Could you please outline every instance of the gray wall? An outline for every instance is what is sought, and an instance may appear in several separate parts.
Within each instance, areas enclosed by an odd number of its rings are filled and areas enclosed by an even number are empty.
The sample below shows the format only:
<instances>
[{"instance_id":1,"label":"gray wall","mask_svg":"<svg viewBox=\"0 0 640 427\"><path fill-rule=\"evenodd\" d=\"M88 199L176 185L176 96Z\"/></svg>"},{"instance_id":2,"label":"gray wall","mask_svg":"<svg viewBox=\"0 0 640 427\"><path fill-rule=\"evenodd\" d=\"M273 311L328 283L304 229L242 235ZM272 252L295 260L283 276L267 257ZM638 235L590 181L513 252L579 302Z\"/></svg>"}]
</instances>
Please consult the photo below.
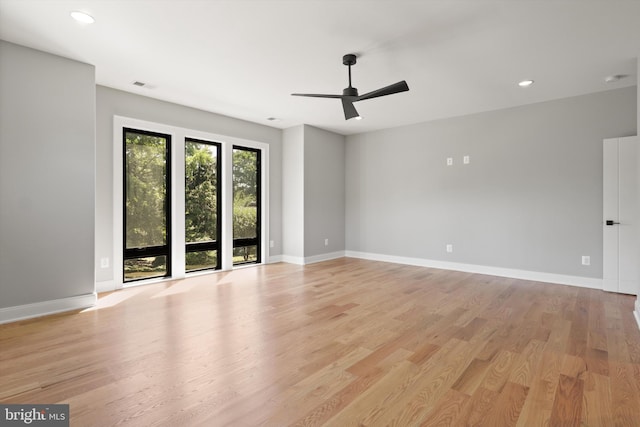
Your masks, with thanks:
<instances>
[{"instance_id":1,"label":"gray wall","mask_svg":"<svg viewBox=\"0 0 640 427\"><path fill-rule=\"evenodd\" d=\"M602 278L602 139L636 134L636 87L632 87L537 104L346 137L346 249L352 251L598 278ZM591 266L581 266L581 255L591 255ZM454 166L446 166L446 157L454 157ZM453 244L454 253L445 253L446 244ZM463 155L470 155L470 164L462 165Z\"/></svg>"},{"instance_id":2,"label":"gray wall","mask_svg":"<svg viewBox=\"0 0 640 427\"><path fill-rule=\"evenodd\" d=\"M305 257L313 256L345 250L345 137L340 135L310 126L304 125L304 213L305 217L304 228L304 253ZM328 239L329 244L325 246L325 239Z\"/></svg>"},{"instance_id":3,"label":"gray wall","mask_svg":"<svg viewBox=\"0 0 640 427\"><path fill-rule=\"evenodd\" d=\"M283 131L283 227L284 249L283 253L285 261L300 263L309 262L309 258L344 251L345 215L345 137L337 134L307 125L301 125ZM325 238L330 244L325 245Z\"/></svg>"},{"instance_id":4,"label":"gray wall","mask_svg":"<svg viewBox=\"0 0 640 427\"><path fill-rule=\"evenodd\" d=\"M304 149L304 125L283 130L282 165L282 218L283 228L282 232L283 248L283 254L290 257L300 258L304 257Z\"/></svg>"},{"instance_id":5,"label":"gray wall","mask_svg":"<svg viewBox=\"0 0 640 427\"><path fill-rule=\"evenodd\" d=\"M0 40L0 308L11 307L90 294L94 293L94 255L95 97L95 72L92 66L9 43Z\"/></svg>"},{"instance_id":6,"label":"gray wall","mask_svg":"<svg viewBox=\"0 0 640 427\"><path fill-rule=\"evenodd\" d=\"M112 258L113 249L113 116L116 115L168 125L262 142L269 144L270 162L269 220L270 238L276 243L276 247L270 249L270 255L277 255L281 253L282 218L281 205L281 192L282 184L281 169L282 147L281 143L282 131L278 129L199 110L97 85L96 137L97 149L96 178L96 261L103 257ZM96 282L113 280L114 276L113 268L100 269L97 261Z\"/></svg>"}]
</instances>

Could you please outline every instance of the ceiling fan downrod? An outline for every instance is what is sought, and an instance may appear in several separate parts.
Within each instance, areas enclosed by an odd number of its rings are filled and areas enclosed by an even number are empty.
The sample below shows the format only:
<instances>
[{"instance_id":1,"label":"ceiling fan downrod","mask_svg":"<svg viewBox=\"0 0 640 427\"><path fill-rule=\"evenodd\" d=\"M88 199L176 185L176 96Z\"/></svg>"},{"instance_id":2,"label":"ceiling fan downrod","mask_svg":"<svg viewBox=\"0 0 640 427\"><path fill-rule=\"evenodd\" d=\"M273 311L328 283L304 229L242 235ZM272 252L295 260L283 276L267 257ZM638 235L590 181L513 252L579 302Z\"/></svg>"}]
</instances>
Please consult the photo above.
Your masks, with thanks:
<instances>
[{"instance_id":1,"label":"ceiling fan downrod","mask_svg":"<svg viewBox=\"0 0 640 427\"><path fill-rule=\"evenodd\" d=\"M357 58L355 54L347 54L343 56L343 64L348 66L348 72L349 84L348 88L343 89L343 96L353 96L357 97L358 93L357 88L352 88L351 66L356 64Z\"/></svg>"}]
</instances>

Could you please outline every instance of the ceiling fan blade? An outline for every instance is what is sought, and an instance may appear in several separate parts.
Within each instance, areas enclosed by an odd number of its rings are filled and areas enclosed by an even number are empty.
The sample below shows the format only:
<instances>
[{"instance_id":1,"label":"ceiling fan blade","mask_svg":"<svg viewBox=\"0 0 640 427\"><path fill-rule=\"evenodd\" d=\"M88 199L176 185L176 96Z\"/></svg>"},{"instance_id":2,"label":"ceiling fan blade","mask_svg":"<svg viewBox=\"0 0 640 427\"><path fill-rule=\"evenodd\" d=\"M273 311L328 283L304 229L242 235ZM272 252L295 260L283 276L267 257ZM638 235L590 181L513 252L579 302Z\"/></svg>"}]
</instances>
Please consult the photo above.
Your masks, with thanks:
<instances>
[{"instance_id":1,"label":"ceiling fan blade","mask_svg":"<svg viewBox=\"0 0 640 427\"><path fill-rule=\"evenodd\" d=\"M319 94L307 94L293 93L292 96L314 97L325 98L342 98L342 95Z\"/></svg>"},{"instance_id":2,"label":"ceiling fan blade","mask_svg":"<svg viewBox=\"0 0 640 427\"><path fill-rule=\"evenodd\" d=\"M342 98L342 102L345 116L345 120L348 120L355 117L359 117L359 115L353 104L352 99Z\"/></svg>"},{"instance_id":3,"label":"ceiling fan blade","mask_svg":"<svg viewBox=\"0 0 640 427\"><path fill-rule=\"evenodd\" d=\"M394 84L378 89L362 95L358 97L355 101L359 101L393 94L410 90L407 84L404 80Z\"/></svg>"}]
</instances>

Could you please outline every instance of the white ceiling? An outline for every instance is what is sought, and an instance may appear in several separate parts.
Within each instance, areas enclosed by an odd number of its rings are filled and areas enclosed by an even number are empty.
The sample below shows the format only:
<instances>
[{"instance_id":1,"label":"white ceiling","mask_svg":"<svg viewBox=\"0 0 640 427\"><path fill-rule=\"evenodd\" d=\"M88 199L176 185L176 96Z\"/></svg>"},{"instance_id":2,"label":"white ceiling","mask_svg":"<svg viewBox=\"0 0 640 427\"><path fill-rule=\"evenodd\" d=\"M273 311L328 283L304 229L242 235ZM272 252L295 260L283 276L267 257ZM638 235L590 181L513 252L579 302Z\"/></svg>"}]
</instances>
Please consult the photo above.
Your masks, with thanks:
<instances>
[{"instance_id":1,"label":"white ceiling","mask_svg":"<svg viewBox=\"0 0 640 427\"><path fill-rule=\"evenodd\" d=\"M636 84L636 68L640 50L640 1L505 0L501 1L471 0L352 0L232 0L95 0L91 1L25 0L0 0L0 38L95 65L98 84L284 129L304 123L344 134L350 134L595 92ZM364 119L345 121L339 100L291 97L294 92L339 94L347 84L347 69L342 63L342 55L356 52L359 61L353 68L353 84L362 93L406 79L411 91L354 104ZM86 11L97 20L93 25L82 25L69 18L72 10ZM607 85L603 78L617 73L630 77ZM535 84L525 90L517 86L518 80L535 79ZM149 84L142 88L131 85L135 80ZM282 119L277 122L267 121L268 116Z\"/></svg>"}]
</instances>

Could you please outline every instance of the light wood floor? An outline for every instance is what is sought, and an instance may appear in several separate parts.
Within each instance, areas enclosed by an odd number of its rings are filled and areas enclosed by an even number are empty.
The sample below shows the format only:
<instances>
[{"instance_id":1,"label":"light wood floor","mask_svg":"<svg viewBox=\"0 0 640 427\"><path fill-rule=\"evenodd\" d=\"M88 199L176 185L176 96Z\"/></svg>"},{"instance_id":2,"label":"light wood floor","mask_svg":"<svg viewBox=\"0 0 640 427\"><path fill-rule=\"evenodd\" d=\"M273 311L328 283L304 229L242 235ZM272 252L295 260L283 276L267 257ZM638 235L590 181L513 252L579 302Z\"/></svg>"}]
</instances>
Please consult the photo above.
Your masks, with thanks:
<instances>
[{"instance_id":1,"label":"light wood floor","mask_svg":"<svg viewBox=\"0 0 640 427\"><path fill-rule=\"evenodd\" d=\"M140 287L102 295L96 309L0 326L0 403L69 403L72 426L152 425L175 426L284 426L289 425L374 426L463 425L492 426L640 426L640 334L632 314L633 297L574 287L345 258L303 267L283 263Z\"/></svg>"}]
</instances>

